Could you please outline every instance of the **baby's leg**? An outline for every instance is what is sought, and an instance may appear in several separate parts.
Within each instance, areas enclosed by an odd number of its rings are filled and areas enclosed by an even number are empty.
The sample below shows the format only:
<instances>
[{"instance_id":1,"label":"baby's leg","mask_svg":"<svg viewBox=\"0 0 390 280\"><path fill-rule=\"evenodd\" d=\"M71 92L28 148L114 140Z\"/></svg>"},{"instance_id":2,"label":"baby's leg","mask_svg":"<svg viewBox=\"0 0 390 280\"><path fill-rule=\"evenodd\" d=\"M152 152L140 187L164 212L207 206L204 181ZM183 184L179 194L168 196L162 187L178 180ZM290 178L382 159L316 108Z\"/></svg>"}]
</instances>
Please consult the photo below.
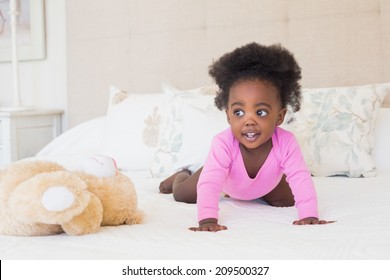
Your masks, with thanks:
<instances>
[{"instance_id":1,"label":"baby's leg","mask_svg":"<svg viewBox=\"0 0 390 280\"><path fill-rule=\"evenodd\" d=\"M294 206L295 202L294 197L288 183L287 183L285 174L284 174L281 180L277 186L270 192L264 196L262 197L269 205L277 207L285 207Z\"/></svg>"},{"instance_id":2,"label":"baby's leg","mask_svg":"<svg viewBox=\"0 0 390 280\"><path fill-rule=\"evenodd\" d=\"M173 182L173 195L175 200L179 202L192 203L196 203L197 197L197 185L200 174L202 170L202 168L201 168L193 174L191 175L185 172L182 172L177 175Z\"/></svg>"}]
</instances>

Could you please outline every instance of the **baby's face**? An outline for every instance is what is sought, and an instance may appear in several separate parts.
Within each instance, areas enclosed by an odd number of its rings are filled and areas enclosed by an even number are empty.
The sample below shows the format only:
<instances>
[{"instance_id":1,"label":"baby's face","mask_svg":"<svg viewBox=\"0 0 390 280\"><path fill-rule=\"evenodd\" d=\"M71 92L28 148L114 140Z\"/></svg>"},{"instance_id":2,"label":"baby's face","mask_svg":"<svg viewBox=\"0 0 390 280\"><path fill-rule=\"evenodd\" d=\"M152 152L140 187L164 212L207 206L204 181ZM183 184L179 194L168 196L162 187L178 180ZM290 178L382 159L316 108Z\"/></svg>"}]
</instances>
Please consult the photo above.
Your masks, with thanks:
<instances>
[{"instance_id":1,"label":"baby's face","mask_svg":"<svg viewBox=\"0 0 390 280\"><path fill-rule=\"evenodd\" d=\"M270 140L275 129L278 126L283 122L286 110L282 108L278 90L270 83L266 81L256 80L241 81L235 84L230 88L228 104L226 111L228 120L234 135L238 141L248 149L254 149L259 147Z\"/></svg>"}]
</instances>

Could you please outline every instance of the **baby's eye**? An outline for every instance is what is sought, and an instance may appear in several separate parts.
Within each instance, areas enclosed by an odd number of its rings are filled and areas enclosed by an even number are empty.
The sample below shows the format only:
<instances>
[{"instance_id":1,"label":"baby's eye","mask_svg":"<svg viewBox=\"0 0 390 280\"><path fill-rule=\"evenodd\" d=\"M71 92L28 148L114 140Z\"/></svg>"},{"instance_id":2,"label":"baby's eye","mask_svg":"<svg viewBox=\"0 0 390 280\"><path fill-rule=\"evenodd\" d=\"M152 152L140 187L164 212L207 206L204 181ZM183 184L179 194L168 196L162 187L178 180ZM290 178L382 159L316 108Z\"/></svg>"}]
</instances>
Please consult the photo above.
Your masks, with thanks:
<instances>
[{"instance_id":1,"label":"baby's eye","mask_svg":"<svg viewBox=\"0 0 390 280\"><path fill-rule=\"evenodd\" d=\"M257 113L258 116L263 117L269 114L268 113L268 112L264 110L258 110Z\"/></svg>"},{"instance_id":2,"label":"baby's eye","mask_svg":"<svg viewBox=\"0 0 390 280\"><path fill-rule=\"evenodd\" d=\"M239 117L242 117L244 114L245 113L241 110L235 110L234 112L234 116L235 115Z\"/></svg>"}]
</instances>

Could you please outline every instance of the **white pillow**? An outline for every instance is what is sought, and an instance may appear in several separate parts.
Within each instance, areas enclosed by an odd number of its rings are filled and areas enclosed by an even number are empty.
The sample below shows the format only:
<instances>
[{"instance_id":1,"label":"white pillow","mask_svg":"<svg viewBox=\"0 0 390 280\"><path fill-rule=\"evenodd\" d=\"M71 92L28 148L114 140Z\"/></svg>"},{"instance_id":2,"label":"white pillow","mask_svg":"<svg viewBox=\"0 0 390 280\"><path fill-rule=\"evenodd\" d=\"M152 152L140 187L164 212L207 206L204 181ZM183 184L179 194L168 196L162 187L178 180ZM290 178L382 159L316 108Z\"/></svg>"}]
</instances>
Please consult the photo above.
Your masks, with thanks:
<instances>
[{"instance_id":1,"label":"white pillow","mask_svg":"<svg viewBox=\"0 0 390 280\"><path fill-rule=\"evenodd\" d=\"M305 159L312 174L316 176L346 175L352 177L371 177L376 175L376 170L372 155L374 129L379 110L386 94L390 91L390 84L379 84L362 86L308 89L303 89L303 97L301 110L293 115L295 121L290 124L290 128L295 134L301 146Z\"/></svg>"},{"instance_id":2,"label":"white pillow","mask_svg":"<svg viewBox=\"0 0 390 280\"><path fill-rule=\"evenodd\" d=\"M214 105L214 99L217 88L216 86L210 86L189 90L179 90L167 84L163 84L162 88L165 96L165 110L164 117L162 121L161 130L156 154L151 168L151 172L154 177L168 176L180 165L179 159L179 155L183 142L183 134L187 129L189 127L184 127L184 117L191 113L186 112L190 107L205 111ZM191 135L184 137L184 140L195 135L192 132ZM185 155L181 155L180 159L181 161ZM186 121L186 126L189 124Z\"/></svg>"},{"instance_id":3,"label":"white pillow","mask_svg":"<svg viewBox=\"0 0 390 280\"><path fill-rule=\"evenodd\" d=\"M110 96L105 133L102 143L102 153L115 159L119 168L126 171L133 170L148 170L151 166L157 146L161 118L162 106L164 98L162 93L133 93L129 94L112 86L110 89Z\"/></svg>"},{"instance_id":4,"label":"white pillow","mask_svg":"<svg viewBox=\"0 0 390 280\"><path fill-rule=\"evenodd\" d=\"M201 167L202 167L207 157L212 139L216 134L229 127L227 120L226 113L220 110L213 104L214 100L214 96L213 95L207 107L198 107L196 103L192 104L184 104L183 109L183 117L182 124L183 128L182 143L180 150L177 156L177 163L173 166L175 171L186 168L194 172Z\"/></svg>"},{"instance_id":5,"label":"white pillow","mask_svg":"<svg viewBox=\"0 0 390 280\"><path fill-rule=\"evenodd\" d=\"M101 153L101 141L106 123L106 117L104 116L87 121L72 128L63 133L54 139L41 150L37 154L38 157L53 156L86 156L84 157L95 155Z\"/></svg>"}]
</instances>

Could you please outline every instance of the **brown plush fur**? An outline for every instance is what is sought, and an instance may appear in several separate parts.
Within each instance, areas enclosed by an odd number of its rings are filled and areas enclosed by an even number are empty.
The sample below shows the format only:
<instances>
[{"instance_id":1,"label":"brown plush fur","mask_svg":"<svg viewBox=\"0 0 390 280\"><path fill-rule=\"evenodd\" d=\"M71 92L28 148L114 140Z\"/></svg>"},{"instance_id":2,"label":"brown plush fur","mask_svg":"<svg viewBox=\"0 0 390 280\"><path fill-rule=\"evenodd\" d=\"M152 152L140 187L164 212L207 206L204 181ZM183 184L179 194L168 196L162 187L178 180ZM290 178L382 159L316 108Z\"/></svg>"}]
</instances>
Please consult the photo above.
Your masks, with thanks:
<instances>
[{"instance_id":1,"label":"brown plush fur","mask_svg":"<svg viewBox=\"0 0 390 280\"><path fill-rule=\"evenodd\" d=\"M79 235L97 232L101 226L129 224L139 224L142 220L142 215L137 208L137 197L132 181L126 176L118 172L115 177L101 178L81 172L71 172L56 163L44 161L22 161L12 164L0 173L0 234L11 235L47 235L65 232L71 235ZM65 186L73 195L75 199L70 207L60 211L49 211L42 204L41 198L44 192L52 186Z\"/></svg>"}]
</instances>

